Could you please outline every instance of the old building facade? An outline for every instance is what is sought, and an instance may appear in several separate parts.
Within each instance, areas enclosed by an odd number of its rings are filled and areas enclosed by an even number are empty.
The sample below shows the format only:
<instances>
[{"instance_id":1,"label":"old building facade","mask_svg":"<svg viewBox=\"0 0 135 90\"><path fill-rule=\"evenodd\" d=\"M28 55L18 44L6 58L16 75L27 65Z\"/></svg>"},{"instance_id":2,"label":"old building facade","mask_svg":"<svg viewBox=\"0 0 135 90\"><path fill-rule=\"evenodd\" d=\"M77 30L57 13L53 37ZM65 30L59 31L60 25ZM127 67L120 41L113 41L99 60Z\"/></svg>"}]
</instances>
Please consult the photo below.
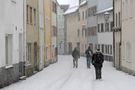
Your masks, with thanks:
<instances>
[{"instance_id":1,"label":"old building facade","mask_svg":"<svg viewBox=\"0 0 135 90\"><path fill-rule=\"evenodd\" d=\"M112 30L113 26L113 0L98 0L97 9L97 15L96 13L97 19L97 31L98 43L95 48L99 48L102 52L104 55L104 59L109 61L113 61L113 34Z\"/></svg>"},{"instance_id":2,"label":"old building facade","mask_svg":"<svg viewBox=\"0 0 135 90\"><path fill-rule=\"evenodd\" d=\"M26 75L29 76L33 74L34 72L39 70L39 30L38 26L39 28L38 23L38 0L26 0L26 18L27 16L26 22L27 20L26 24L27 22L26 29L26 57L27 55L26 62Z\"/></svg>"},{"instance_id":3,"label":"old building facade","mask_svg":"<svg viewBox=\"0 0 135 90\"><path fill-rule=\"evenodd\" d=\"M38 0L38 6L39 14L38 12L39 16L38 14L39 28L39 61L40 59L39 64L39 68L41 71L44 67L45 53L45 34L44 21L44 0Z\"/></svg>"},{"instance_id":4,"label":"old building facade","mask_svg":"<svg viewBox=\"0 0 135 90\"><path fill-rule=\"evenodd\" d=\"M51 5L52 1L50 0L44 0L44 18L45 16L44 20L45 34L45 59L44 63L45 61L45 66L48 66L52 59L52 25L51 27L52 23L52 14L51 16L52 11L51 13L52 3Z\"/></svg>"},{"instance_id":5,"label":"old building facade","mask_svg":"<svg viewBox=\"0 0 135 90\"><path fill-rule=\"evenodd\" d=\"M52 0L52 56L53 60L52 58L52 63L56 62L57 60L57 53L58 55L57 50L58 52L57 43L57 0Z\"/></svg>"},{"instance_id":6,"label":"old building facade","mask_svg":"<svg viewBox=\"0 0 135 90\"><path fill-rule=\"evenodd\" d=\"M66 27L66 36L65 34L66 38L66 42L65 40L66 44L65 46L66 48L66 54L71 54L74 48L78 46L79 48L80 46L80 42L78 37L79 37L78 29L79 25L78 12L78 8L80 7L76 6L74 7L72 7L68 9L65 13L65 15L66 23L65 21Z\"/></svg>"},{"instance_id":7,"label":"old building facade","mask_svg":"<svg viewBox=\"0 0 135 90\"><path fill-rule=\"evenodd\" d=\"M135 59L134 52L135 54L134 48L135 50L134 35L135 19L134 20L135 16L134 10L135 8L135 1L133 0L123 0L121 1L122 5L121 3L122 7L122 16L121 14L122 18L122 44L121 48L122 46L121 55L122 53L121 58L121 64L122 70L123 70L130 73L135 75Z\"/></svg>"},{"instance_id":8,"label":"old building facade","mask_svg":"<svg viewBox=\"0 0 135 90\"><path fill-rule=\"evenodd\" d=\"M114 46L115 44L114 51L114 65L117 69L121 69L121 46L122 42L121 44L122 36L122 32L121 28L122 24L122 19L121 21L122 17L121 19L122 11L122 6L121 8L122 4L121 1L123 0L114 0L113 4L114 2L114 26L113 30L114 34L114 42L115 40L114 44L115 42Z\"/></svg>"},{"instance_id":9,"label":"old building facade","mask_svg":"<svg viewBox=\"0 0 135 90\"><path fill-rule=\"evenodd\" d=\"M57 12L57 35L58 33L57 37L58 49L58 54L61 55L66 54L64 53L65 51L64 49L65 45L64 47L65 39L64 41L65 35L65 20L64 15L65 11L69 8L69 5L59 5L58 3Z\"/></svg>"},{"instance_id":10,"label":"old building facade","mask_svg":"<svg viewBox=\"0 0 135 90\"><path fill-rule=\"evenodd\" d=\"M20 1L12 0L0 0L0 42L1 40L0 48L1 52L0 59L0 88L1 88L12 83L17 81L25 74L24 71L24 48L23 41L24 35L23 37L24 30L23 25L24 27L23 18L23 4L24 0L18 0ZM10 18L9 16L10 14Z\"/></svg>"},{"instance_id":11,"label":"old building facade","mask_svg":"<svg viewBox=\"0 0 135 90\"><path fill-rule=\"evenodd\" d=\"M79 46L80 50L80 54L83 55L85 55L85 51L86 51L88 45L87 40L87 36L86 32L87 28L87 15L88 17L87 12L87 0L82 0L81 2L80 0L79 6L79 10L78 15L79 23L78 27L79 25L78 30L79 31L77 31L80 44Z\"/></svg>"},{"instance_id":12,"label":"old building facade","mask_svg":"<svg viewBox=\"0 0 135 90\"><path fill-rule=\"evenodd\" d=\"M133 10L135 9L135 5L134 7L135 1L133 0L114 0L114 29L113 29L115 33L115 61L114 66L118 69L122 70L130 74L135 75L135 63L134 58L135 60L134 53L135 45L133 41L134 37L134 27L135 23L134 22L135 14Z\"/></svg>"},{"instance_id":13,"label":"old building facade","mask_svg":"<svg viewBox=\"0 0 135 90\"><path fill-rule=\"evenodd\" d=\"M87 40L89 45L90 45L92 50L95 51L96 44L98 43L97 34L97 18L96 14L97 10L97 0L88 0L87 4L88 6L88 12L87 25L87 36L88 40Z\"/></svg>"}]
</instances>

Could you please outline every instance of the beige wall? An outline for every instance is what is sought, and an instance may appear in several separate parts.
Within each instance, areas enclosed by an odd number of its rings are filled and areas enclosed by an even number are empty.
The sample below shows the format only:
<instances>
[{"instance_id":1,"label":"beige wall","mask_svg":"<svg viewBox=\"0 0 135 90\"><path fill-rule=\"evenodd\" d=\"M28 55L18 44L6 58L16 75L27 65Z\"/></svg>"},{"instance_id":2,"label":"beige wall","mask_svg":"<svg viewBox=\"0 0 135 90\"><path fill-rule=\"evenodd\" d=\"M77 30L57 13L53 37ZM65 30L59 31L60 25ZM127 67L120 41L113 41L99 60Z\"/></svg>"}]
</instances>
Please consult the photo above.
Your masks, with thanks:
<instances>
[{"instance_id":1,"label":"beige wall","mask_svg":"<svg viewBox=\"0 0 135 90\"><path fill-rule=\"evenodd\" d=\"M52 25L51 27L52 23L52 14L51 16L52 11L51 13L52 7L52 3L51 5L52 1L53 0L44 0L44 8L45 22L45 48L46 46L45 51L45 60L46 58L45 63L49 64L47 63L51 62L52 58L52 48L51 50L52 46Z\"/></svg>"},{"instance_id":2,"label":"beige wall","mask_svg":"<svg viewBox=\"0 0 135 90\"><path fill-rule=\"evenodd\" d=\"M135 0L122 0L122 67L123 67L130 71L130 70L134 72L130 72L130 73L134 73L135 75L135 54L134 56L135 52L135 44L134 40L135 36L134 33L135 35L135 29L134 31L135 27L135 11L134 13L135 7Z\"/></svg>"},{"instance_id":3,"label":"beige wall","mask_svg":"<svg viewBox=\"0 0 135 90\"><path fill-rule=\"evenodd\" d=\"M115 61L114 66L119 69L121 68L121 43L120 45L121 41L121 0L115 0L114 5L115 5L114 10L115 15L113 16L115 16L114 21L115 25L114 23L114 26L115 30L114 28L115 34ZM120 12L120 19L118 20L120 20L120 24L118 24L119 21L117 20L116 19L116 13L118 16ZM117 21L117 25L116 26L116 21Z\"/></svg>"},{"instance_id":4,"label":"beige wall","mask_svg":"<svg viewBox=\"0 0 135 90\"><path fill-rule=\"evenodd\" d=\"M26 72L28 75L32 73L33 73L34 70L38 69L39 65L38 67L39 63L39 54L38 56L39 52L39 47L38 49L39 45L39 38L38 34L39 36L38 23L38 13L37 15L38 9L38 0L27 0L27 4L29 7L33 7L32 8L32 23L30 23L30 8L29 8L28 14L29 18L28 16L28 21L26 27L26 44L30 43L31 45L31 54L30 52L31 56L31 60L29 62L28 57L28 45L27 48L27 57L26 64L27 62ZM34 12L33 12L35 8L36 12L36 22L33 21L35 21L34 18ZM36 50L37 60L35 60L35 54L34 50ZM37 48L34 48L34 43L37 43ZM33 24L36 23L35 25Z\"/></svg>"},{"instance_id":5,"label":"beige wall","mask_svg":"<svg viewBox=\"0 0 135 90\"><path fill-rule=\"evenodd\" d=\"M79 26L78 21L78 12L76 12L66 15L67 21L66 20L67 24L67 51L69 51L68 47L68 43L71 42L72 44L72 49L77 46L78 45L76 45L78 41L79 43L78 33L77 35L78 32L77 31Z\"/></svg>"},{"instance_id":6,"label":"beige wall","mask_svg":"<svg viewBox=\"0 0 135 90\"><path fill-rule=\"evenodd\" d=\"M81 55L84 55L85 53L86 48L87 50L87 38L85 34L85 30L84 32L83 27L84 27L86 31L87 25L87 21L86 14L87 8L87 4L82 5L84 6L80 6L79 10L80 16L79 26L80 34L80 38L79 36L80 42L80 51ZM84 20L83 17L83 11L84 13ZM82 36L82 34L83 34L83 35Z\"/></svg>"}]
</instances>

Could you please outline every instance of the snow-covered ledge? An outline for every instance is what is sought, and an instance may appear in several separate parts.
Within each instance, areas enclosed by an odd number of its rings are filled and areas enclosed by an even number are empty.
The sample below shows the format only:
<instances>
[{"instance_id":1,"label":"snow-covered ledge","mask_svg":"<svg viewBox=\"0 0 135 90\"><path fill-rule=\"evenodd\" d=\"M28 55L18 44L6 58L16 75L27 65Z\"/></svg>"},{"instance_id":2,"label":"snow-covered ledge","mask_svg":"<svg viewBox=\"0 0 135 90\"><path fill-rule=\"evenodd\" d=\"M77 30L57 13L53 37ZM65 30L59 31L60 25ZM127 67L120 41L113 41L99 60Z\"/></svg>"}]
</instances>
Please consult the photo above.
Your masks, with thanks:
<instances>
[{"instance_id":1,"label":"snow-covered ledge","mask_svg":"<svg viewBox=\"0 0 135 90\"><path fill-rule=\"evenodd\" d=\"M8 69L13 68L13 65L9 65L4 67L6 68L4 69Z\"/></svg>"}]
</instances>

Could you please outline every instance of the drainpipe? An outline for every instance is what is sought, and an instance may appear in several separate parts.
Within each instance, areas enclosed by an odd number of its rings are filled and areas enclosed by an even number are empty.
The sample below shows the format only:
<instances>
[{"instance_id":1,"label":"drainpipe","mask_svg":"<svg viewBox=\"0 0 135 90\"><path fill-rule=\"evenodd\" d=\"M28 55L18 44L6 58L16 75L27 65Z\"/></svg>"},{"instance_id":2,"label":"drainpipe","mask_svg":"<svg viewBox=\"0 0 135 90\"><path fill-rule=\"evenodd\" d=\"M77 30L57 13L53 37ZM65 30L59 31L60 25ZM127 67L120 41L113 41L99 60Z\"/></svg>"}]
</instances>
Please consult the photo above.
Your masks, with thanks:
<instances>
[{"instance_id":1,"label":"drainpipe","mask_svg":"<svg viewBox=\"0 0 135 90\"><path fill-rule=\"evenodd\" d=\"M121 15L120 20L121 24L120 29L120 68L121 70L121 66L122 54L122 0L121 1L121 6L120 13L121 13L120 17Z\"/></svg>"},{"instance_id":2,"label":"drainpipe","mask_svg":"<svg viewBox=\"0 0 135 90\"><path fill-rule=\"evenodd\" d=\"M113 30L113 64L115 68L115 30ZM115 2L114 0L113 1L113 26L114 28L115 16L114 18L115 14L115 4L114 6Z\"/></svg>"},{"instance_id":3,"label":"drainpipe","mask_svg":"<svg viewBox=\"0 0 135 90\"><path fill-rule=\"evenodd\" d=\"M24 76L26 76L26 66L25 68L26 62L26 0L23 0L23 43L24 41L23 48L24 48L23 51L23 55L24 65L24 69L23 67L24 71Z\"/></svg>"}]
</instances>

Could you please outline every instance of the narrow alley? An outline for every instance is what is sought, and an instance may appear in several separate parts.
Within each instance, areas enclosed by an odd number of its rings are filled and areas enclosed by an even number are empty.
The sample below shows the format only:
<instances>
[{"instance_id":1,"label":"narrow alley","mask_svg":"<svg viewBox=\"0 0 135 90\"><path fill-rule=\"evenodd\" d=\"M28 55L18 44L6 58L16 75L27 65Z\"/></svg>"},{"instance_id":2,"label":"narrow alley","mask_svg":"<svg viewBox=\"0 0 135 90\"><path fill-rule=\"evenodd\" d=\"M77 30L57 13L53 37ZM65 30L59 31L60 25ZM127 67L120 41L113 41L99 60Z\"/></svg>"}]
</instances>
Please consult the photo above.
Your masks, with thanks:
<instances>
[{"instance_id":1,"label":"narrow alley","mask_svg":"<svg viewBox=\"0 0 135 90\"><path fill-rule=\"evenodd\" d=\"M127 74L120 71L114 70L116 69L112 67L112 63L110 62L104 62L103 73L103 79L101 80L95 80L94 72L94 68L92 65L91 69L87 69L86 66L86 61L84 57L81 57L79 60L79 66L77 69L72 67L72 57L70 56L59 56L59 58L58 63L56 63L52 65L49 66L40 72L30 77L25 80L13 84L0 90L135 90L135 86L134 85L135 81L135 77L132 76Z\"/></svg>"}]
</instances>

